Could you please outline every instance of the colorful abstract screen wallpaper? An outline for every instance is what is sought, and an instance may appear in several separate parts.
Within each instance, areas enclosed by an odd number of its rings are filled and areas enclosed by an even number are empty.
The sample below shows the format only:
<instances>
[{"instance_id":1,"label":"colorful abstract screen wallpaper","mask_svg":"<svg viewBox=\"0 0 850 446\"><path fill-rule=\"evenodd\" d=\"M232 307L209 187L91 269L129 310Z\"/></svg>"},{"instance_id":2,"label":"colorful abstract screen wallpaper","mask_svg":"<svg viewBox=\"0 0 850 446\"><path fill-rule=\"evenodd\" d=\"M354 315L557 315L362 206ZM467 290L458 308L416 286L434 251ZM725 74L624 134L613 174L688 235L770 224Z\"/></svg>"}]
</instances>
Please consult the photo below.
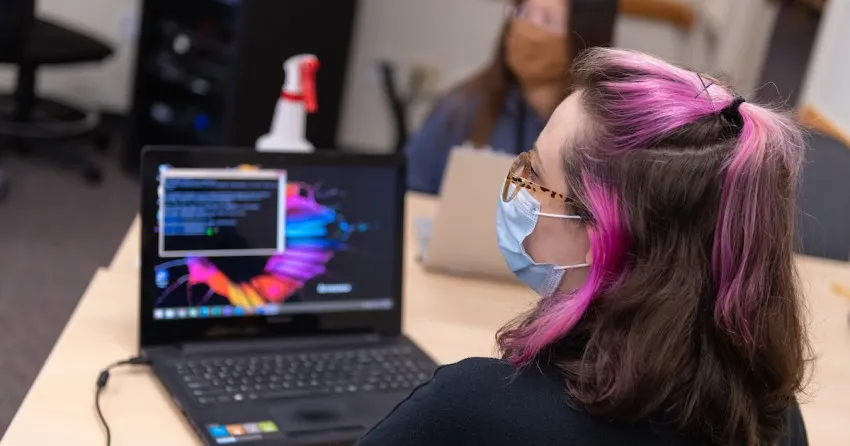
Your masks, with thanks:
<instances>
[{"instance_id":1,"label":"colorful abstract screen wallpaper","mask_svg":"<svg viewBox=\"0 0 850 446\"><path fill-rule=\"evenodd\" d=\"M306 313L389 310L393 304L395 283L391 277L398 263L397 234L400 218L397 207L397 171L392 167L348 166L301 166L279 170L268 166L238 166L226 169L184 169L162 164L159 169L157 218L158 260L154 268L154 284L145 288L154 291L154 319L187 319Z\"/></svg>"}]
</instances>

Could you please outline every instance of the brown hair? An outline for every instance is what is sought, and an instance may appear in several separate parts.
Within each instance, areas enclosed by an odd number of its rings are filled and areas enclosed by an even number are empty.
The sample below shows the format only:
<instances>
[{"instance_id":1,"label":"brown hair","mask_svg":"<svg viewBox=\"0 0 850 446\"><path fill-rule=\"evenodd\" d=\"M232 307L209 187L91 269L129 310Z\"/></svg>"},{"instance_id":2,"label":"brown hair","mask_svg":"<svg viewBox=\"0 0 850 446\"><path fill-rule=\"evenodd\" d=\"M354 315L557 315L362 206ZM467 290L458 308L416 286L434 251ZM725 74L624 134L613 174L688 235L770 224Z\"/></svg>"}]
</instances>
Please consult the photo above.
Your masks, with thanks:
<instances>
[{"instance_id":1,"label":"brown hair","mask_svg":"<svg viewBox=\"0 0 850 446\"><path fill-rule=\"evenodd\" d=\"M459 94L464 98L455 110L459 115L473 112L473 119L467 130L466 138L477 146L486 145L503 109L509 87L517 81L506 64L505 51L505 39L511 23L510 17L502 27L493 57L488 65L469 79L450 91L448 95ZM613 6L613 13L597 14L591 22L599 29L589 29L587 33L577 32L573 24L577 23L576 13L584 11L578 9L578 5L589 10L582 15L586 20L592 8L584 6L587 0L567 0L568 29L565 38L570 39L568 60L572 61L574 55L578 54L587 47L610 45L612 37L612 27L617 5ZM510 0L515 7L521 5L526 0ZM603 26L598 23L599 18L612 22ZM612 3L611 0L593 0L597 5L601 3ZM568 91L564 88L564 98Z\"/></svg>"},{"instance_id":2,"label":"brown hair","mask_svg":"<svg viewBox=\"0 0 850 446\"><path fill-rule=\"evenodd\" d=\"M806 361L812 357L803 321L803 304L797 285L793 251L796 181L803 154L802 135L790 116L744 101L720 80L679 68L644 54L625 50L595 49L575 62L574 79L589 124L575 140L565 142L566 188L592 217L587 227L593 261L586 283L573 292L548 298L498 333L498 341L506 359L519 365L548 360L564 376L571 402L592 414L627 420L658 420L672 422L684 433L710 439L714 444L758 446L775 445L786 430L786 414L804 385Z\"/></svg>"}]
</instances>

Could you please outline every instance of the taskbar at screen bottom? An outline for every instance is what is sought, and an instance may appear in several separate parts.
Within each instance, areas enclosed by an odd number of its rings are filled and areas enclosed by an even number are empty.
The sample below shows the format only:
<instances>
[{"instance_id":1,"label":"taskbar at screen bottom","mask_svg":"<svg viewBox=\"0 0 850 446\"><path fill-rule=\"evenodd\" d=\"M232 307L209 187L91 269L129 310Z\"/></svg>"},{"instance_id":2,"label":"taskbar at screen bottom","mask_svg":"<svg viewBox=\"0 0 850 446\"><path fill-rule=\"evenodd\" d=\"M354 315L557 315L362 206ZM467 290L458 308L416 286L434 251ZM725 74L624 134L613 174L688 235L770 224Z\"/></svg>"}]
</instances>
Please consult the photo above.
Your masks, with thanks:
<instances>
[{"instance_id":1,"label":"taskbar at screen bottom","mask_svg":"<svg viewBox=\"0 0 850 446\"><path fill-rule=\"evenodd\" d=\"M305 302L278 304L270 304L250 307L242 306L202 306L155 308L153 314L155 320L199 319L229 317L258 316L270 316L290 314L346 312L353 311L364 311L387 310L392 309L394 304L392 299L388 298L379 299L344 301Z\"/></svg>"}]
</instances>

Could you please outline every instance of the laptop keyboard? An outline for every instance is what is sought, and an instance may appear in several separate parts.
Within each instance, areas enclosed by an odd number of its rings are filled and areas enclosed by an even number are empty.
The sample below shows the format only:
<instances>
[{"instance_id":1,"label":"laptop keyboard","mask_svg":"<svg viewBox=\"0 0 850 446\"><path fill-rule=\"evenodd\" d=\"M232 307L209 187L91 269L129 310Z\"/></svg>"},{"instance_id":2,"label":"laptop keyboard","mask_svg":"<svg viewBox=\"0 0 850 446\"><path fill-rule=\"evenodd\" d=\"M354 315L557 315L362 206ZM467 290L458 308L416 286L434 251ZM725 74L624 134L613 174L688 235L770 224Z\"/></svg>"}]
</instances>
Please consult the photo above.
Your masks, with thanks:
<instances>
[{"instance_id":1,"label":"laptop keyboard","mask_svg":"<svg viewBox=\"0 0 850 446\"><path fill-rule=\"evenodd\" d=\"M368 349L306 353L266 355L234 358L214 358L188 361L175 365L176 371L199 404L215 404L368 392L387 392L408 391L417 385L430 379L434 371L434 365L408 346L399 346Z\"/></svg>"}]
</instances>

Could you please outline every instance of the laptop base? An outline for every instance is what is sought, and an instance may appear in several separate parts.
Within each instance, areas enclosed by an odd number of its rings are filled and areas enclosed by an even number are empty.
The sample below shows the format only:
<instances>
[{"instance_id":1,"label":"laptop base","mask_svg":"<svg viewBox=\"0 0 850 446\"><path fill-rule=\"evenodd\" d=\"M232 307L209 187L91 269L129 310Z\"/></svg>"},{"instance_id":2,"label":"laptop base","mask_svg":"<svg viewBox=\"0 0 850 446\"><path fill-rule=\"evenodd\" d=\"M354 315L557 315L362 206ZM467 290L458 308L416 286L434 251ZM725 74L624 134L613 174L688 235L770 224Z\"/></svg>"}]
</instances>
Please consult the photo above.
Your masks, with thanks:
<instances>
[{"instance_id":1,"label":"laptop base","mask_svg":"<svg viewBox=\"0 0 850 446\"><path fill-rule=\"evenodd\" d=\"M355 342L359 337L326 339L308 338L282 342L252 340L249 344L232 342L157 348L146 352L153 363L154 371L186 418L207 445L249 442L254 445L351 444L384 417L418 385L429 380L437 365L407 338L400 336L388 339L365 337ZM322 377L323 370L338 363L344 370ZM267 373L264 379L254 379L261 369ZM267 374L279 364L278 376ZM305 376L294 376L300 370L309 370ZM239 393L231 394L224 391L226 387ZM395 368L397 363L402 363L401 372ZM196 375L187 375L190 366ZM405 380L393 379L401 375ZM213 377L206 381L205 374Z\"/></svg>"}]
</instances>

